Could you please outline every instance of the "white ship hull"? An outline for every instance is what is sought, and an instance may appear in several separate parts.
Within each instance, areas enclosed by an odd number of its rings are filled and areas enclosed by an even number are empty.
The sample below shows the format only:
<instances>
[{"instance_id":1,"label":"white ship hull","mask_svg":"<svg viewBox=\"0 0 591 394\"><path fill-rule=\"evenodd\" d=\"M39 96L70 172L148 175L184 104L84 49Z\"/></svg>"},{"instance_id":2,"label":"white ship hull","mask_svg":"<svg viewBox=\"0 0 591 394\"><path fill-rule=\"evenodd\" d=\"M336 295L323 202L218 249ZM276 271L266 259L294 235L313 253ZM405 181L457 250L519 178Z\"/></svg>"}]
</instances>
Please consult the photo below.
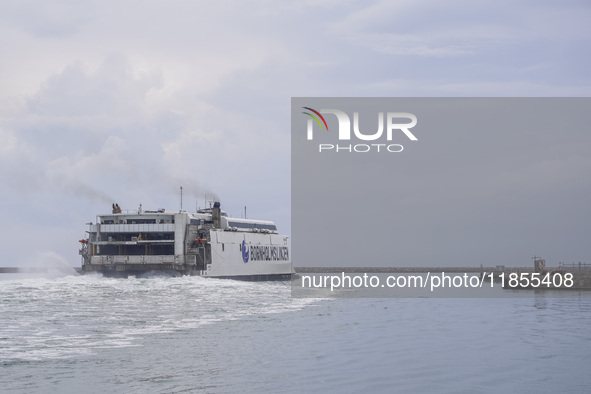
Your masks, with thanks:
<instances>
[{"instance_id":1,"label":"white ship hull","mask_svg":"<svg viewBox=\"0 0 591 394\"><path fill-rule=\"evenodd\" d=\"M250 280L290 280L292 272L290 239L278 233L273 222L232 218L225 216L218 204L212 208L194 213L157 211L139 211L135 213L123 213L114 207L113 214L98 215L96 224L89 224L88 238L80 241L83 245L80 251L82 258L81 273L98 272L108 276L120 276L139 275L154 271L167 272L178 275L196 275L205 277Z\"/></svg>"}]
</instances>

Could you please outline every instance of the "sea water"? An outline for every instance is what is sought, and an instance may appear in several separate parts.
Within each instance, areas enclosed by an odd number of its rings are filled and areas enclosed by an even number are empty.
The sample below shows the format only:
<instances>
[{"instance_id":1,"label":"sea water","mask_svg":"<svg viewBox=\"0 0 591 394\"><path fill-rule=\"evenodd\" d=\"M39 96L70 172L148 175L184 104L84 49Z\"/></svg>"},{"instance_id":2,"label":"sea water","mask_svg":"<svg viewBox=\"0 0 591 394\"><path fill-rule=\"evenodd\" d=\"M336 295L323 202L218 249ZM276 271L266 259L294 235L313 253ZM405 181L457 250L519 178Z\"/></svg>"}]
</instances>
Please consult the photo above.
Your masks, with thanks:
<instances>
[{"instance_id":1,"label":"sea water","mask_svg":"<svg viewBox=\"0 0 591 394\"><path fill-rule=\"evenodd\" d=\"M369 298L323 299L292 298L289 282L245 282L194 277L159 277L111 279L96 275L58 275L34 278L29 275L0 274L0 393L212 393L391 392L484 393L509 392L591 392L591 298L582 296L554 297L550 291L523 298Z\"/></svg>"}]
</instances>

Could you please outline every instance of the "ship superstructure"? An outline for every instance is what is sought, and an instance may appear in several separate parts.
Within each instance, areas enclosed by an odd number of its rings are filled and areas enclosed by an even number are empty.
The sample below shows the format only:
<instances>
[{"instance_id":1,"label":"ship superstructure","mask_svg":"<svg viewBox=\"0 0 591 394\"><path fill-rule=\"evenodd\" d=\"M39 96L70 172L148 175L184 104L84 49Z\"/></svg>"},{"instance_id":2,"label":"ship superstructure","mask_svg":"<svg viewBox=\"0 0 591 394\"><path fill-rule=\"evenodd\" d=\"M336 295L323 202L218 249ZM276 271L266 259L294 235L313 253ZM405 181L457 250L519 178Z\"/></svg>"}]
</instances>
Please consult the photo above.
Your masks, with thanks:
<instances>
[{"instance_id":1,"label":"ship superstructure","mask_svg":"<svg viewBox=\"0 0 591 394\"><path fill-rule=\"evenodd\" d=\"M167 211L163 209L155 211L142 210L122 212L120 207L114 203L112 213L97 215L96 223L89 223L88 236L81 241L82 272L100 272L109 276L120 276L135 275L152 271L168 271L184 275L251 280L290 280L292 272L290 242L287 236L278 234L276 225L270 221L228 217L220 208L220 202L215 202L213 207L192 213L183 211Z\"/></svg>"}]
</instances>

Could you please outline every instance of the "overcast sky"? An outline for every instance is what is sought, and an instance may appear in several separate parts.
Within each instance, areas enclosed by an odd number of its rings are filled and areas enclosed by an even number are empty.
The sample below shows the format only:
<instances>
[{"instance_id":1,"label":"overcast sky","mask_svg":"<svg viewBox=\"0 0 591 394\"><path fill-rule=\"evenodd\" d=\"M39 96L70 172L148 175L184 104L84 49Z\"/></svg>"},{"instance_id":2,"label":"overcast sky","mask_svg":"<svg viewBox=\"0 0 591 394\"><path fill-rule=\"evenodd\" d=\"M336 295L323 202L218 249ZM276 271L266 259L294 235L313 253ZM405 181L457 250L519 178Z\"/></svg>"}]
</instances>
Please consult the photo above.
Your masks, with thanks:
<instances>
[{"instance_id":1,"label":"overcast sky","mask_svg":"<svg viewBox=\"0 0 591 394\"><path fill-rule=\"evenodd\" d=\"M363 1L167 1L3 1L0 5L0 177L1 187L0 265L35 265L45 259L78 266L78 239L84 238L85 222L94 221L97 213L108 212L113 201L127 209L179 208L179 185L185 188L184 208L190 209L215 195L229 213L239 217L246 204L249 217L275 220L282 232L290 233L290 97L299 96L590 96L591 7L587 1Z\"/></svg>"}]
</instances>

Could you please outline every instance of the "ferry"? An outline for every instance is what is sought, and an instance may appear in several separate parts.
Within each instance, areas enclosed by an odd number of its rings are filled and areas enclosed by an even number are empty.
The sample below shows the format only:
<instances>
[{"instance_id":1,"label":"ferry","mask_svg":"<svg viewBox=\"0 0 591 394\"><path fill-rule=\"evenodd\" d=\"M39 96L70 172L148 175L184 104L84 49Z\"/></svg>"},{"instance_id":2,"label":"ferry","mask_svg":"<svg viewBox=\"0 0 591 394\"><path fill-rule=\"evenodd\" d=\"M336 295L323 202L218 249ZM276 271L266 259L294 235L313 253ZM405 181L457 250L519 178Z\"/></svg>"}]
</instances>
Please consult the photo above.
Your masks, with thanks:
<instances>
[{"instance_id":1,"label":"ferry","mask_svg":"<svg viewBox=\"0 0 591 394\"><path fill-rule=\"evenodd\" d=\"M154 211L142 210L141 204L137 211L122 211L118 204L113 204L111 213L97 215L95 223L89 222L86 238L79 241L82 245L79 253L82 257L81 273L98 272L106 276L122 277L142 275L153 271L170 273L174 275L193 275L207 277L257 281L276 280L291 280L292 270L290 237L278 233L275 223L270 221L228 217L221 207L219 202L215 202L211 208L201 209L195 212L158 210Z\"/></svg>"}]
</instances>

